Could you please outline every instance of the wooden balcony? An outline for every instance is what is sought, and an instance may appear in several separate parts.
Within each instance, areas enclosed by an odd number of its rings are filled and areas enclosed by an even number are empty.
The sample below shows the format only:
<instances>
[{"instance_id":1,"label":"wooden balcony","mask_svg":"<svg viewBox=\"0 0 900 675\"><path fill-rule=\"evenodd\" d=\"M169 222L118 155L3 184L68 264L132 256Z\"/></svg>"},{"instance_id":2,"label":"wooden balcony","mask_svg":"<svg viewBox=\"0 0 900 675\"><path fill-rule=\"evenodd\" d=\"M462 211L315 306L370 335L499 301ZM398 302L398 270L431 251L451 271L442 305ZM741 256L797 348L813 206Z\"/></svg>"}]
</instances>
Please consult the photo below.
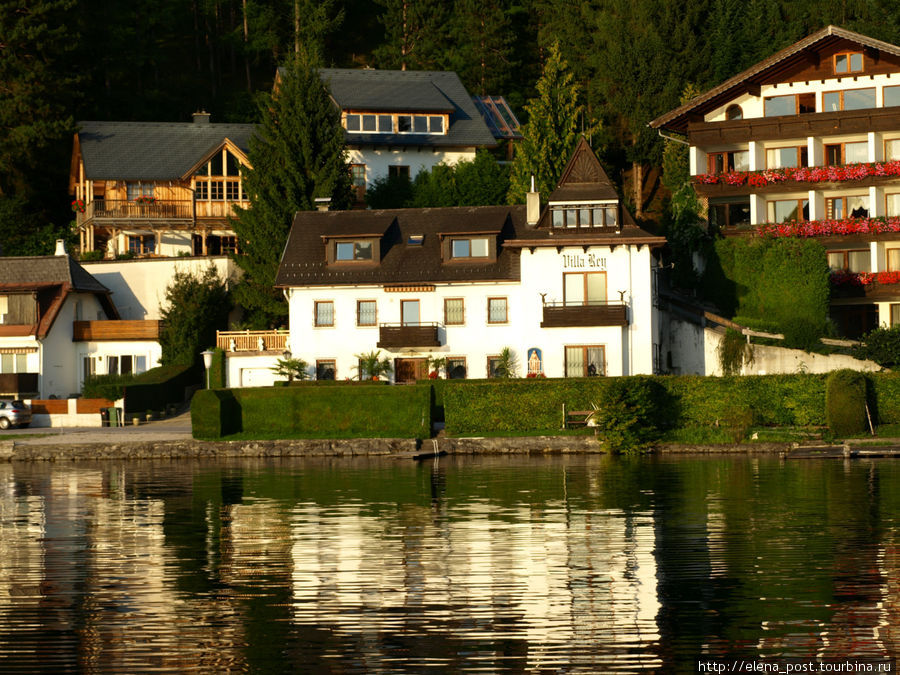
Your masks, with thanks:
<instances>
[{"instance_id":1,"label":"wooden balcony","mask_svg":"<svg viewBox=\"0 0 900 675\"><path fill-rule=\"evenodd\" d=\"M163 322L156 320L102 320L98 321L73 321L73 341L108 341L149 340L158 341Z\"/></svg>"},{"instance_id":2,"label":"wooden balcony","mask_svg":"<svg viewBox=\"0 0 900 675\"><path fill-rule=\"evenodd\" d=\"M126 226L130 224L159 225L185 225L199 220L208 219L223 221L234 214L233 210L234 206L249 207L249 201L194 201L187 200L157 200L151 203L140 203L124 200L96 200L86 204L84 213L76 212L76 219L78 226L91 223L97 226L108 225Z\"/></svg>"},{"instance_id":3,"label":"wooden balcony","mask_svg":"<svg viewBox=\"0 0 900 675\"><path fill-rule=\"evenodd\" d=\"M217 331L216 346L228 352L271 352L282 353L287 349L289 332L272 330L264 331L248 331Z\"/></svg>"},{"instance_id":4,"label":"wooden balcony","mask_svg":"<svg viewBox=\"0 0 900 675\"><path fill-rule=\"evenodd\" d=\"M871 131L900 131L900 118L896 107L804 114L715 122L696 122L688 124L688 135L691 145L703 146L738 143L746 143L752 140L758 141L788 139L804 139L810 136L828 136L863 133Z\"/></svg>"},{"instance_id":5,"label":"wooden balcony","mask_svg":"<svg viewBox=\"0 0 900 675\"><path fill-rule=\"evenodd\" d=\"M0 396L8 396L16 398L21 398L39 395L38 394L39 389L38 384L39 375L36 373L0 373Z\"/></svg>"},{"instance_id":6,"label":"wooden balcony","mask_svg":"<svg viewBox=\"0 0 900 675\"><path fill-rule=\"evenodd\" d=\"M392 349L418 347L440 347L440 342L438 333L439 323L393 324L379 324L379 340L376 345L378 348Z\"/></svg>"},{"instance_id":7,"label":"wooden balcony","mask_svg":"<svg viewBox=\"0 0 900 675\"><path fill-rule=\"evenodd\" d=\"M825 191L840 189L845 190L867 188L871 186L881 187L891 184L897 185L900 181L896 176L869 176L861 179L852 179L841 181L802 181L788 180L769 184L762 186L753 186L746 182L742 185L730 185L726 183L705 184L694 178L693 185L696 192L700 197L726 197L756 194L775 194L806 193L810 190Z\"/></svg>"},{"instance_id":8,"label":"wooden balcony","mask_svg":"<svg viewBox=\"0 0 900 675\"><path fill-rule=\"evenodd\" d=\"M548 302L543 305L543 319L540 327L586 327L609 326L628 326L626 304L618 302L601 302L579 303Z\"/></svg>"}]
</instances>

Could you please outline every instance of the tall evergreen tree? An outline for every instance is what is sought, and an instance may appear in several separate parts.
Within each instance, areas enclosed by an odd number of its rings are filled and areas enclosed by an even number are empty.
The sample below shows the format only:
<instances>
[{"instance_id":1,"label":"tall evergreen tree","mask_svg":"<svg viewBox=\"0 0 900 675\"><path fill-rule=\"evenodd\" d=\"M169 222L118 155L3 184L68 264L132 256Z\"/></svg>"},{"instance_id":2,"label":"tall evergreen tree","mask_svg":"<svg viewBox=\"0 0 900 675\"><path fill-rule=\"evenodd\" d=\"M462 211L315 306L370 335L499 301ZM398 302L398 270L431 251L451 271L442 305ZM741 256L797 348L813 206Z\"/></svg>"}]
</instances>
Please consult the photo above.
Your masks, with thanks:
<instances>
[{"instance_id":1,"label":"tall evergreen tree","mask_svg":"<svg viewBox=\"0 0 900 675\"><path fill-rule=\"evenodd\" d=\"M579 135L579 125L583 109L579 101L580 91L560 54L559 44L553 44L548 51L548 58L537 86L538 96L524 106L529 119L522 129L523 139L517 147L512 167L508 199L509 203L522 203L529 188L531 177L535 176L536 186L540 193L547 195L554 189L576 145Z\"/></svg>"},{"instance_id":2,"label":"tall evergreen tree","mask_svg":"<svg viewBox=\"0 0 900 675\"><path fill-rule=\"evenodd\" d=\"M470 92L485 95L503 91L514 66L513 39L510 29L512 9L508 0L457 0L454 4L454 17L451 23L450 60L451 69L457 72Z\"/></svg>"},{"instance_id":3,"label":"tall evergreen tree","mask_svg":"<svg viewBox=\"0 0 900 675\"><path fill-rule=\"evenodd\" d=\"M236 303L246 311L248 322L255 327L279 326L287 315L287 307L281 293L274 288L276 272L294 214L297 210L311 210L317 197L331 198L331 208L348 208L351 203L351 184L339 111L333 104L317 71L295 60L283 70L275 93L261 95L259 101L262 122L250 143L249 158L252 168L245 168L243 186L250 198L251 208L238 210L232 224L240 243L235 260L244 272L244 277L234 290Z\"/></svg>"},{"instance_id":4,"label":"tall evergreen tree","mask_svg":"<svg viewBox=\"0 0 900 675\"><path fill-rule=\"evenodd\" d=\"M446 67L446 57L444 53L446 46L448 20L450 16L449 7L443 0L376 0L377 4L384 8L379 20L383 24L385 32L385 41L375 49L375 61L380 67L404 70L439 70Z\"/></svg>"}]
</instances>

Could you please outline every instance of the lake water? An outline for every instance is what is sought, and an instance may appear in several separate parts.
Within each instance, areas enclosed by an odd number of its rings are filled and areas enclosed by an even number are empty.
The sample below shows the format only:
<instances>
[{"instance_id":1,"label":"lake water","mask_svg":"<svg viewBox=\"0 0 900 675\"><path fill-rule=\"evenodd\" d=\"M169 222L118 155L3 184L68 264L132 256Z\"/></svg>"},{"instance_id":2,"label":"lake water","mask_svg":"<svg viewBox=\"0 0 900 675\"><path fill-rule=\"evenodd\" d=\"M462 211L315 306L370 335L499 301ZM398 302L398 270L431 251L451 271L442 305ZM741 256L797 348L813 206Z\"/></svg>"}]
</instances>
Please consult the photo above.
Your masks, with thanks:
<instances>
[{"instance_id":1,"label":"lake water","mask_svg":"<svg viewBox=\"0 0 900 675\"><path fill-rule=\"evenodd\" d=\"M900 643L900 461L783 461L773 458L659 458L515 457L439 459L438 463L371 459L0 465L0 669L4 672L422 672L694 672L700 657L816 656L838 658L895 656Z\"/></svg>"}]
</instances>

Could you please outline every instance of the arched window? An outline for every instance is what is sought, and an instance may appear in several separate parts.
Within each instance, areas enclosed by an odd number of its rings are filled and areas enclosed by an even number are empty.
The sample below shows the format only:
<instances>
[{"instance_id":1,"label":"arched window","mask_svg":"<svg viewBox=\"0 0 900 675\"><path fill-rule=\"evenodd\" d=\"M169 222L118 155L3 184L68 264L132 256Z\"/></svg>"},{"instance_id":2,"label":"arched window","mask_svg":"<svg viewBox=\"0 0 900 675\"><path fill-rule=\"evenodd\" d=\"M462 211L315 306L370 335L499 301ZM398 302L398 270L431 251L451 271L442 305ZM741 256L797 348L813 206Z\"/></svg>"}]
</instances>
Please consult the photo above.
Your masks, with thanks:
<instances>
[{"instance_id":1,"label":"arched window","mask_svg":"<svg viewBox=\"0 0 900 675\"><path fill-rule=\"evenodd\" d=\"M728 106L726 110L726 120L741 120L743 116L741 107L737 104L733 104Z\"/></svg>"}]
</instances>

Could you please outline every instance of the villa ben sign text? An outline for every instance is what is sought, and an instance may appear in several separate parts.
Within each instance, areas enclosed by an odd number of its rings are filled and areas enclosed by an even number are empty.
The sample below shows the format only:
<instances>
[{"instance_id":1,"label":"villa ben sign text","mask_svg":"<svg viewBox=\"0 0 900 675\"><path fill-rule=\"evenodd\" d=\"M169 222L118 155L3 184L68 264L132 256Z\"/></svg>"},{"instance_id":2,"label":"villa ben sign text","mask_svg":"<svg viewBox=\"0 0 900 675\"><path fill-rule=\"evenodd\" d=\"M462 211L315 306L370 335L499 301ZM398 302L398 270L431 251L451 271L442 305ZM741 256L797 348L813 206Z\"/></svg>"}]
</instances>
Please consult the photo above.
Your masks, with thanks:
<instances>
[{"instance_id":1,"label":"villa ben sign text","mask_svg":"<svg viewBox=\"0 0 900 675\"><path fill-rule=\"evenodd\" d=\"M606 269L607 265L605 257L596 256L595 254L580 255L572 254L563 254L562 256L564 269Z\"/></svg>"}]
</instances>

